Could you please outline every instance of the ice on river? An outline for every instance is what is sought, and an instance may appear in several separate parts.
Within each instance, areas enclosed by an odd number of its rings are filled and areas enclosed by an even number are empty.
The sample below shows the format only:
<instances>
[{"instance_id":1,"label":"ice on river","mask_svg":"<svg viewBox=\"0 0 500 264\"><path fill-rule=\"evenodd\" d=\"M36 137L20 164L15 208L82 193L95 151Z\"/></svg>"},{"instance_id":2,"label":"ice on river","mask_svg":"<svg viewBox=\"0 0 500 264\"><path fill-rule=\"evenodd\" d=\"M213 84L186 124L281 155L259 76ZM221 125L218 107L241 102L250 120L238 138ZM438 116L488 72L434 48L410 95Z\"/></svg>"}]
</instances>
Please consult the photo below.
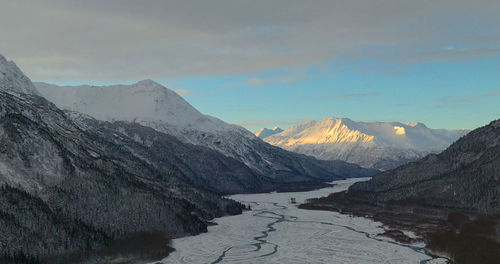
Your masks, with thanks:
<instances>
[{"instance_id":1,"label":"ice on river","mask_svg":"<svg viewBox=\"0 0 500 264\"><path fill-rule=\"evenodd\" d=\"M349 185L361 179L352 179L336 182L336 186L308 192L254 194L246 195L234 195L230 198L252 206L252 211L246 211L241 215L218 218L214 221L219 225L209 227L208 232L197 236L186 237L173 240L173 246L176 250L168 257L160 262L165 264L176 263L214 263L288 263L292 264L317 263L392 263L396 264L411 263L447 263L443 260L435 259L423 253L419 244L411 247L399 244L387 238L378 237L384 230L380 223L360 217L351 217L337 213L324 211L314 211L298 209L295 204L289 203L293 196L300 205L305 199L319 197L347 189Z\"/></svg>"}]
</instances>

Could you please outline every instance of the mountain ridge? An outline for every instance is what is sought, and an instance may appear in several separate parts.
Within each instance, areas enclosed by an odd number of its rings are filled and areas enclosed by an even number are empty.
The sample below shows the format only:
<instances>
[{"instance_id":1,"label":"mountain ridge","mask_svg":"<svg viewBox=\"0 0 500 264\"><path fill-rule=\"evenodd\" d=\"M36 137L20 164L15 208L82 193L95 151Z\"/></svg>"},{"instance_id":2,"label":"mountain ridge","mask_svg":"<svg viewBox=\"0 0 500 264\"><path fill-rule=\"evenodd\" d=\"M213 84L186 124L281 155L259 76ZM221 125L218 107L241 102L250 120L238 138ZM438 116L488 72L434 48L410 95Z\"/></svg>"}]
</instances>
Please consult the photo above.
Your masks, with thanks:
<instances>
[{"instance_id":1,"label":"mountain ridge","mask_svg":"<svg viewBox=\"0 0 500 264\"><path fill-rule=\"evenodd\" d=\"M351 165L332 161L333 166L327 164L323 161L317 161L311 157L285 151L264 142L244 128L236 125L228 124L217 118L202 114L173 91L151 80L147 80L130 85L92 86L66 86L62 87L43 83L35 83L36 87L42 94L61 108L87 114L97 119L105 121L118 121L135 122L173 136L186 143L208 147L236 160L240 161L257 173L266 176L272 181L289 181L294 182L307 181L311 179L322 179L327 181L346 177L374 175L375 171L366 171ZM343 174L339 174L335 167L342 167ZM347 173L346 167L351 167L353 173Z\"/></svg>"},{"instance_id":2,"label":"mountain ridge","mask_svg":"<svg viewBox=\"0 0 500 264\"><path fill-rule=\"evenodd\" d=\"M458 138L467 132L467 130L454 130L430 129L422 123L404 124L400 122L359 122L346 118L335 118L331 117L318 121L312 121L286 129L282 132L263 138L263 140L271 144L288 150L313 156L325 160L336 159L358 164L365 167L387 170L424 156L429 153L433 153L441 151Z\"/></svg>"}]
</instances>

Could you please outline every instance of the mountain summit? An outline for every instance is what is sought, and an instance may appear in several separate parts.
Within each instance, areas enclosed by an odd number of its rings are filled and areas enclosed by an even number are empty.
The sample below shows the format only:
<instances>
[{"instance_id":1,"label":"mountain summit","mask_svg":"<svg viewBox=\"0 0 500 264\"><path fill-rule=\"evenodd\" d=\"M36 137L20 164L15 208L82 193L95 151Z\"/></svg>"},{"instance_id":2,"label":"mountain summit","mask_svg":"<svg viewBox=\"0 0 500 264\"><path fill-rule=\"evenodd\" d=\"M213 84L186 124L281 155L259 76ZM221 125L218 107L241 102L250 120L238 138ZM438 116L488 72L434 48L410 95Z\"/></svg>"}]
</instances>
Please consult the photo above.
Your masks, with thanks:
<instances>
[{"instance_id":1,"label":"mountain summit","mask_svg":"<svg viewBox=\"0 0 500 264\"><path fill-rule=\"evenodd\" d=\"M29 78L25 76L21 70L17 66L14 62L5 60L7 59L0 54L0 89L5 91L9 91L19 93L40 95Z\"/></svg>"},{"instance_id":2,"label":"mountain summit","mask_svg":"<svg viewBox=\"0 0 500 264\"><path fill-rule=\"evenodd\" d=\"M193 128L205 130L211 130L218 129L217 122L211 118L203 115L185 101L181 96L158 83L148 79L129 85L93 86L84 85L80 86L68 86L60 87L43 83L36 83L36 85L43 95L58 106L87 114L101 120L110 121L118 120L127 121L139 121L142 123L167 123L171 126L186 128Z\"/></svg>"},{"instance_id":3,"label":"mountain summit","mask_svg":"<svg viewBox=\"0 0 500 264\"><path fill-rule=\"evenodd\" d=\"M453 130L431 129L420 123L405 124L398 122L357 122L347 118L326 118L320 121L313 121L287 129L282 132L263 138L266 142L285 149L327 160L342 160L358 164L362 166L386 170L422 157L429 153L441 151L467 132L467 130Z\"/></svg>"}]
</instances>

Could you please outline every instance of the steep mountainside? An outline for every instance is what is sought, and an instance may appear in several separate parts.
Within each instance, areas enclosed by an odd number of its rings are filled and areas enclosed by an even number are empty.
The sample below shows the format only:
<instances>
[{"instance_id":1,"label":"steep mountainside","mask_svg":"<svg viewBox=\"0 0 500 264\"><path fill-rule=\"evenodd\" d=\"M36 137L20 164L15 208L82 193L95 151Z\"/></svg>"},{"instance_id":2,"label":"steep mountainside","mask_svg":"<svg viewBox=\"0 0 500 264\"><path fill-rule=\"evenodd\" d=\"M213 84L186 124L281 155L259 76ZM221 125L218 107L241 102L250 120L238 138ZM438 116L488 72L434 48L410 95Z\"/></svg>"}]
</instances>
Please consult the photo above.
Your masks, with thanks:
<instances>
[{"instance_id":1,"label":"steep mountainside","mask_svg":"<svg viewBox=\"0 0 500 264\"><path fill-rule=\"evenodd\" d=\"M347 197L370 203L384 204L396 202L405 202L428 206L467 210L484 213L500 213L500 120L496 120L485 126L471 132L453 144L439 155L431 154L420 160L381 174L366 182L357 183L348 190Z\"/></svg>"},{"instance_id":2,"label":"steep mountainside","mask_svg":"<svg viewBox=\"0 0 500 264\"><path fill-rule=\"evenodd\" d=\"M325 160L341 160L358 164L365 167L375 168L384 170L393 168L422 157L429 153L433 153L441 151L467 132L466 130L450 130L430 129L421 123L404 124L397 122L356 122L346 118L339 119L335 118L327 118L318 122L314 121L290 128L282 132L264 138L265 141L271 144L288 150L313 156Z\"/></svg>"},{"instance_id":3,"label":"steep mountainside","mask_svg":"<svg viewBox=\"0 0 500 264\"><path fill-rule=\"evenodd\" d=\"M184 180L191 185L203 189L222 194L268 191L274 190L275 186L263 177L255 173L239 161L225 156L218 152L205 147L184 143L174 137L135 123L130 123L121 121L113 122L103 122L76 112L69 112L68 114L82 130L95 133L98 139L106 139L114 144L107 146L113 148L119 146L129 151L142 160L150 167L166 172L177 171L182 172ZM113 152L112 148L106 151Z\"/></svg>"},{"instance_id":4,"label":"steep mountainside","mask_svg":"<svg viewBox=\"0 0 500 264\"><path fill-rule=\"evenodd\" d=\"M41 97L0 91L0 184L12 186L3 188L1 197L14 196L21 199L6 199L0 206L1 233L15 235L19 237L6 236L0 248L1 252L22 250L31 254L44 254L58 252L69 249L81 249L81 245L96 245L93 237L115 238L133 232L163 230L174 236L202 232L207 226L197 217L210 218L230 212L238 212L238 205L221 199L208 189L202 189L190 183L192 177L219 177L215 171L230 168L231 161L224 161L225 157L203 153L203 149L191 148L174 140L170 146L176 147L175 153L163 151L163 157L148 156L153 152L144 153L148 143L139 144L134 142L139 139L116 133L112 136L103 138L102 134L110 134L105 125L97 124L84 131L63 112ZM185 161L184 167L173 162L177 156L188 156L195 152L207 159L205 164L193 164ZM64 226L72 226L77 229L73 235L78 237L72 240L66 235ZM45 233L40 228L45 225L52 226L55 233ZM41 235L41 243L34 245L32 235ZM44 240L44 234L62 238L59 240ZM122 131L139 129L122 124ZM26 211L25 203L35 210ZM19 235L22 229L27 231Z\"/></svg>"},{"instance_id":5,"label":"steep mountainside","mask_svg":"<svg viewBox=\"0 0 500 264\"><path fill-rule=\"evenodd\" d=\"M313 180L332 180L342 178L372 175L377 172L370 170L366 170L347 163L318 161L311 157L289 152L267 144L245 129L239 126L227 124L220 120L200 113L174 92L150 80L146 80L130 85L61 87L37 82L37 87L42 94L61 108L87 114L97 119L107 121L121 121L134 122L151 127L158 131L174 136L184 142L208 147L237 160L249 167L256 174L261 175L274 182L305 182Z\"/></svg>"},{"instance_id":6,"label":"steep mountainside","mask_svg":"<svg viewBox=\"0 0 500 264\"><path fill-rule=\"evenodd\" d=\"M159 132L147 133L150 129L134 124L110 124L64 112L37 94L28 78L23 75L13 63L2 60L0 64L4 74L0 89L0 235L0 262L4 263L10 255L22 260L22 253L33 256L52 254L74 250L83 250L103 245L114 239L138 232L166 232L171 236L178 236L206 231L205 219L241 212L240 205L232 201L221 199L212 186L204 183L202 179L213 178L221 187L217 191L249 189L254 190L260 187L261 181L249 170L236 161L207 148L186 144Z\"/></svg>"}]
</instances>

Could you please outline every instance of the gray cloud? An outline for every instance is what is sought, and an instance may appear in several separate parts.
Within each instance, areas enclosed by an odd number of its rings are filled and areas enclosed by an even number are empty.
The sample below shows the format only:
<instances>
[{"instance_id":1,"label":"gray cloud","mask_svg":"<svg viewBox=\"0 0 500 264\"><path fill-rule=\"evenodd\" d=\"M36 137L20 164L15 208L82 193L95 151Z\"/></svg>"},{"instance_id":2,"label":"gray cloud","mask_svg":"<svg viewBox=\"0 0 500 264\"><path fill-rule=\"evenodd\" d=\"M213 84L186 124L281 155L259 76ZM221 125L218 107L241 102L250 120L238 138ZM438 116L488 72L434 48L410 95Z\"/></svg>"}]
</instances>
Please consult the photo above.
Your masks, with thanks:
<instances>
[{"instance_id":1,"label":"gray cloud","mask_svg":"<svg viewBox=\"0 0 500 264\"><path fill-rule=\"evenodd\" d=\"M360 59L380 59L401 62L416 62L439 59L462 59L500 53L500 1L490 0L391 1L353 0L319 0L314 2L295 0L262 0L244 1L222 0L203 1L181 0L176 1L160 0L137 1L131 0L15 0L0 0L0 30L2 37L0 53L17 62L34 80L93 80L108 81L200 75L239 74L277 68L297 68L341 58ZM454 49L456 43L465 47Z\"/></svg>"}]
</instances>

